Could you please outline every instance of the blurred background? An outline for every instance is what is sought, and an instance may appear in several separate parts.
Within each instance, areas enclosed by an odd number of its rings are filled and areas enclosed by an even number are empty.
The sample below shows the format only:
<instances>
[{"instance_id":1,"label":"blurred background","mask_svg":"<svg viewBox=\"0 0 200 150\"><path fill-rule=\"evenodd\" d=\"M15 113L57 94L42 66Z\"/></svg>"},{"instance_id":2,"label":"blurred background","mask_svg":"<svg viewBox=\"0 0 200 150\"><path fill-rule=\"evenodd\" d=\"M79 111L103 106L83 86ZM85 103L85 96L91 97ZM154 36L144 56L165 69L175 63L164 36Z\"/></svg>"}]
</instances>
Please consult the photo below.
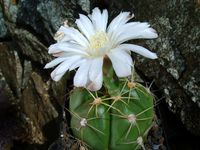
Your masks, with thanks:
<instances>
[{"instance_id":1,"label":"blurred background","mask_svg":"<svg viewBox=\"0 0 200 150\"><path fill-rule=\"evenodd\" d=\"M90 13L94 7L98 7L109 10L110 20L121 11L132 11L135 15L134 20L148 22L157 30L159 37L153 40L136 40L131 42L144 46L157 53L159 59L154 61L134 55L136 71L147 84L153 82L152 90L158 99L157 105L155 107L157 118L156 124L150 133L147 145L147 149L160 150L158 149L181 150L200 150L200 43L200 0L0 0L0 150L47 150L48 148L52 150L80 149L74 138L70 135L70 131L68 125L70 118L68 113L64 114L63 107L67 107L67 94L72 87L72 75L68 73L60 82L53 82L50 78L50 74L51 70L43 70L44 65L53 58L47 54L48 46L55 42L53 36L66 19L70 25L74 26L74 22L79 13L86 14ZM59 136L64 133L64 137Z\"/></svg>"}]
</instances>

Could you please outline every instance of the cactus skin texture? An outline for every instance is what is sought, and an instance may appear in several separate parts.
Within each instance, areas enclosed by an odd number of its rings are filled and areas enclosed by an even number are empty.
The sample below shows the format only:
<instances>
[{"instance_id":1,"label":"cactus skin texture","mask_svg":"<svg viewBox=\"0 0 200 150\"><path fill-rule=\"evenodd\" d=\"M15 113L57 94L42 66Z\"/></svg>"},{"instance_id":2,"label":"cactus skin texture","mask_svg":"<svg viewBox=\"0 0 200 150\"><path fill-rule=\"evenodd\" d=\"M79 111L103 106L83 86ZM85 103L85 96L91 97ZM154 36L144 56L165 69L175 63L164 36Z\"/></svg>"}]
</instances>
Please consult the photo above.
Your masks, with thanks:
<instances>
[{"instance_id":1,"label":"cactus skin texture","mask_svg":"<svg viewBox=\"0 0 200 150\"><path fill-rule=\"evenodd\" d=\"M70 98L70 111L72 115L71 121L71 125L73 134L81 140L87 145L89 149L94 150L134 150L144 148L143 142L145 139L148 132L151 127L154 115L154 111L153 109L154 105L153 101L153 97L149 90L138 83L132 82L127 79L119 80L113 78L112 72L111 75L104 77L104 89L100 91L96 92L91 92L85 89L77 88L72 91Z\"/></svg>"}]
</instances>

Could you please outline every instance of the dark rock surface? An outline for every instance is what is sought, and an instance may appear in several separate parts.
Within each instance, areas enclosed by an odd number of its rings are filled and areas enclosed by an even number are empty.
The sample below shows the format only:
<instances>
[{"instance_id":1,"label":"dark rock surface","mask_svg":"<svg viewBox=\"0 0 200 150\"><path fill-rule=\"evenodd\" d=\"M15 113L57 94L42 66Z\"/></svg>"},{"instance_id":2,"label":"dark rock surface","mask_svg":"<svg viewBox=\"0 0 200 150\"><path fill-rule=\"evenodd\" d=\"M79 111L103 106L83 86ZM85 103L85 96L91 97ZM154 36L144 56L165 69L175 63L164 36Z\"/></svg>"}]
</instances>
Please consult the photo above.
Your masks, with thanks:
<instances>
[{"instance_id":1,"label":"dark rock surface","mask_svg":"<svg viewBox=\"0 0 200 150\"><path fill-rule=\"evenodd\" d=\"M7 150L14 146L16 149L18 144L13 145L13 140L19 141L20 144L27 143L23 145L23 149L29 149L31 144L31 148L38 149L46 149L51 142L57 138L59 132L56 123L61 106L66 95L66 78L59 82L55 83L50 80L50 72L43 69L44 65L52 59L47 52L47 47L54 42L53 35L60 26L68 17L69 23L73 21L74 15L77 15L76 11L77 7L75 2L65 1L58 1L48 0L42 1L38 0L34 1L19 1L1 0L0 21L1 29L0 38L2 41L0 44L0 87L1 91L0 96L0 149ZM5 38L9 32L9 38ZM45 148L44 144L48 144Z\"/></svg>"},{"instance_id":2,"label":"dark rock surface","mask_svg":"<svg viewBox=\"0 0 200 150\"><path fill-rule=\"evenodd\" d=\"M69 74L61 81L57 83L52 82L49 75L51 71L43 70L44 65L52 59L47 53L47 49L50 44L54 43L53 35L59 27L67 19L70 25L73 25L74 18L78 18L78 13L87 13L95 6L99 6L102 8L108 7L112 17L113 17L121 11L132 11L136 15L135 20L149 22L159 32L159 38L152 40L144 40L134 41L132 42L147 47L158 54L159 59L154 61L135 55L136 63L136 68L140 75L147 79L155 81L155 85L160 89L160 93L164 96L170 110L178 116L186 128L194 134L200 135L200 89L199 85L200 79L200 19L200 4L198 0L175 0L171 1L163 0L159 1L155 0L142 1L138 0L113 0L109 1L105 0L98 1L80 0L11 0L0 0L0 39L5 39L0 44L0 87L4 94L0 94L0 116L7 116L9 114L8 124L14 120L20 120L20 124L16 121L7 132L2 132L5 125L0 123L0 135L8 135L7 140L2 141L5 147L12 147L12 139L34 144L43 144L48 140L48 136L53 136L45 133L44 128L50 123L58 117L59 109L66 95L66 89L72 87L66 87ZM0 150L3 145L0 141ZM6 118L2 117L2 121ZM54 130L53 126L50 130Z\"/></svg>"},{"instance_id":3,"label":"dark rock surface","mask_svg":"<svg viewBox=\"0 0 200 150\"><path fill-rule=\"evenodd\" d=\"M3 75L1 68L0 71L0 140L0 149L3 150L9 150L12 148L13 144L13 140L19 140L27 134L24 132L24 128L20 125L20 121L18 117L18 113L17 102L18 100L14 95L7 81ZM0 53L2 53L1 48L0 49Z\"/></svg>"},{"instance_id":4,"label":"dark rock surface","mask_svg":"<svg viewBox=\"0 0 200 150\"><path fill-rule=\"evenodd\" d=\"M0 39L2 39L6 37L8 33L7 34L7 30L3 16L1 6L0 9Z\"/></svg>"},{"instance_id":5,"label":"dark rock surface","mask_svg":"<svg viewBox=\"0 0 200 150\"><path fill-rule=\"evenodd\" d=\"M136 66L141 74L150 79L155 79L155 84L161 91L166 98L166 102L167 102L170 110L179 116L181 120L188 130L197 135L200 135L200 118L199 120L200 110L200 61L199 57L200 55L200 9L198 1L183 0L179 1L179 0L170 1L164 0L160 1L154 0L145 1L129 0L124 1L112 1L111 4L112 12L115 14L123 9L132 11L136 15L135 20L148 21L156 29L159 34L159 39L141 41L141 44L147 47L158 54L159 59L155 61L149 60L135 55L136 61Z\"/></svg>"}]
</instances>

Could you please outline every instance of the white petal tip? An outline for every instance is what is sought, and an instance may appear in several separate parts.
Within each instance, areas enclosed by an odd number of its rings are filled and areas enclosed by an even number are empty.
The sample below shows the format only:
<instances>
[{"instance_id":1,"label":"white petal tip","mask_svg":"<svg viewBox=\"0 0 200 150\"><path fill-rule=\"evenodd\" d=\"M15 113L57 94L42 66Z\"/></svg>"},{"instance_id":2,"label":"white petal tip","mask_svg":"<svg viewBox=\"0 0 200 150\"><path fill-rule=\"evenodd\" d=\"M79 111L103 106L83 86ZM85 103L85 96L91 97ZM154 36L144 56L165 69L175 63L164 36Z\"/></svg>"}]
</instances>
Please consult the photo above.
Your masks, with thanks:
<instances>
[{"instance_id":1,"label":"white petal tip","mask_svg":"<svg viewBox=\"0 0 200 150\"><path fill-rule=\"evenodd\" d=\"M130 76L131 74L131 66L127 67L124 71L123 69L119 71L119 69L117 72L116 68L114 68L116 75L121 78Z\"/></svg>"},{"instance_id":2,"label":"white petal tip","mask_svg":"<svg viewBox=\"0 0 200 150\"><path fill-rule=\"evenodd\" d=\"M76 19L75 22L77 25L80 21L80 19Z\"/></svg>"},{"instance_id":3,"label":"white petal tip","mask_svg":"<svg viewBox=\"0 0 200 150\"><path fill-rule=\"evenodd\" d=\"M50 62L48 63L44 66L44 69L48 69L53 67L56 66L51 64L53 63Z\"/></svg>"},{"instance_id":4,"label":"white petal tip","mask_svg":"<svg viewBox=\"0 0 200 150\"><path fill-rule=\"evenodd\" d=\"M48 69L49 67L47 63L44 67L44 69Z\"/></svg>"},{"instance_id":5,"label":"white petal tip","mask_svg":"<svg viewBox=\"0 0 200 150\"><path fill-rule=\"evenodd\" d=\"M54 80L56 75L55 74L55 69L53 72L52 71L50 75L53 80Z\"/></svg>"},{"instance_id":6,"label":"white petal tip","mask_svg":"<svg viewBox=\"0 0 200 150\"><path fill-rule=\"evenodd\" d=\"M57 82L54 77L53 79L52 77L52 80Z\"/></svg>"},{"instance_id":7,"label":"white petal tip","mask_svg":"<svg viewBox=\"0 0 200 150\"><path fill-rule=\"evenodd\" d=\"M94 83L90 83L92 84L89 84L86 88L91 91L96 91L100 90L102 86L97 85Z\"/></svg>"},{"instance_id":8,"label":"white petal tip","mask_svg":"<svg viewBox=\"0 0 200 150\"><path fill-rule=\"evenodd\" d=\"M77 87L83 87L82 83L83 85L83 83L77 79L76 75L75 74L74 81L74 86Z\"/></svg>"},{"instance_id":9,"label":"white petal tip","mask_svg":"<svg viewBox=\"0 0 200 150\"><path fill-rule=\"evenodd\" d=\"M81 17L85 17L85 15L81 14L79 14L80 19Z\"/></svg>"},{"instance_id":10,"label":"white petal tip","mask_svg":"<svg viewBox=\"0 0 200 150\"><path fill-rule=\"evenodd\" d=\"M58 82L60 80L55 78L52 80Z\"/></svg>"},{"instance_id":11,"label":"white petal tip","mask_svg":"<svg viewBox=\"0 0 200 150\"><path fill-rule=\"evenodd\" d=\"M94 88L87 88L88 90L93 91L97 91L101 89L101 88L96 89Z\"/></svg>"},{"instance_id":12,"label":"white petal tip","mask_svg":"<svg viewBox=\"0 0 200 150\"><path fill-rule=\"evenodd\" d=\"M48 48L48 52L50 55L53 51L54 47L54 45L50 45L50 47Z\"/></svg>"},{"instance_id":13,"label":"white petal tip","mask_svg":"<svg viewBox=\"0 0 200 150\"><path fill-rule=\"evenodd\" d=\"M152 38L157 38L158 36L158 34L156 30L152 28L150 28L150 31L153 33Z\"/></svg>"},{"instance_id":14,"label":"white petal tip","mask_svg":"<svg viewBox=\"0 0 200 150\"><path fill-rule=\"evenodd\" d=\"M158 38L158 34L156 33L154 33L154 37L152 38Z\"/></svg>"},{"instance_id":15,"label":"white petal tip","mask_svg":"<svg viewBox=\"0 0 200 150\"><path fill-rule=\"evenodd\" d=\"M62 75L56 75L52 77L52 81L53 80L57 82L62 78Z\"/></svg>"},{"instance_id":16,"label":"white petal tip","mask_svg":"<svg viewBox=\"0 0 200 150\"><path fill-rule=\"evenodd\" d=\"M83 86L81 85L76 84L78 83L74 83L74 87L77 88L83 88Z\"/></svg>"},{"instance_id":17,"label":"white petal tip","mask_svg":"<svg viewBox=\"0 0 200 150\"><path fill-rule=\"evenodd\" d=\"M95 11L99 11L101 10L97 7L96 7L92 10Z\"/></svg>"},{"instance_id":18,"label":"white petal tip","mask_svg":"<svg viewBox=\"0 0 200 150\"><path fill-rule=\"evenodd\" d=\"M117 76L121 78L130 76L132 74L130 73L126 73L124 74L117 74Z\"/></svg>"},{"instance_id":19,"label":"white petal tip","mask_svg":"<svg viewBox=\"0 0 200 150\"><path fill-rule=\"evenodd\" d=\"M134 18L135 16L133 12L131 15L131 18Z\"/></svg>"},{"instance_id":20,"label":"white petal tip","mask_svg":"<svg viewBox=\"0 0 200 150\"><path fill-rule=\"evenodd\" d=\"M152 59L157 59L158 57L156 53L152 53L152 56L149 57Z\"/></svg>"},{"instance_id":21,"label":"white petal tip","mask_svg":"<svg viewBox=\"0 0 200 150\"><path fill-rule=\"evenodd\" d=\"M158 58L157 54L154 58L154 59L158 59Z\"/></svg>"}]
</instances>

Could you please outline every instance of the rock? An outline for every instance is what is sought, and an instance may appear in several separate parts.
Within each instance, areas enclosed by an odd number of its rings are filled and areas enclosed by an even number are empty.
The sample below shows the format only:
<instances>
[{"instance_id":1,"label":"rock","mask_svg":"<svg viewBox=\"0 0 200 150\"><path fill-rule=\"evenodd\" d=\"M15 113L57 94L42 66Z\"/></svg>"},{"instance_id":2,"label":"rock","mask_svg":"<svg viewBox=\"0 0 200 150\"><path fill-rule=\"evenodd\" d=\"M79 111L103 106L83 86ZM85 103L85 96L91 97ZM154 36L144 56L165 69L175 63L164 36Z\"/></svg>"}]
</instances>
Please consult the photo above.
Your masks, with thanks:
<instances>
[{"instance_id":1,"label":"rock","mask_svg":"<svg viewBox=\"0 0 200 150\"><path fill-rule=\"evenodd\" d=\"M13 93L16 97L19 97L20 95L20 91L22 75L22 67L17 51L16 51L17 49L12 42L8 42L6 43L0 43L0 65L1 63L0 68Z\"/></svg>"},{"instance_id":2,"label":"rock","mask_svg":"<svg viewBox=\"0 0 200 150\"><path fill-rule=\"evenodd\" d=\"M32 72L32 65L31 61L25 60L24 59L23 68L23 75L21 89L25 89L25 88L27 85Z\"/></svg>"},{"instance_id":3,"label":"rock","mask_svg":"<svg viewBox=\"0 0 200 150\"><path fill-rule=\"evenodd\" d=\"M27 138L29 143L33 143L42 144L45 142L45 138L43 134L42 128L49 122L53 119L59 116L57 112L51 103L49 94L48 93L49 87L49 83L43 81L40 75L33 71L26 87L23 91L22 93L21 104L21 111L23 112L28 128L27 132L29 133L29 139Z\"/></svg>"},{"instance_id":4,"label":"rock","mask_svg":"<svg viewBox=\"0 0 200 150\"><path fill-rule=\"evenodd\" d=\"M17 113L18 108L17 107L17 101L13 94L13 93L8 84L0 69L0 149L5 150L10 150L13 146L13 140L18 140L24 137L25 133L23 129L20 125L19 118L17 117L18 111Z\"/></svg>"},{"instance_id":5,"label":"rock","mask_svg":"<svg viewBox=\"0 0 200 150\"><path fill-rule=\"evenodd\" d=\"M8 110L11 106L12 105L15 98L14 97L12 91L9 87L5 79L5 78L2 73L0 69L0 118L6 114Z\"/></svg>"},{"instance_id":6,"label":"rock","mask_svg":"<svg viewBox=\"0 0 200 150\"><path fill-rule=\"evenodd\" d=\"M135 55L136 61L136 67L138 71L148 79L155 79L155 83L157 87L162 90L171 111L177 114L187 129L191 132L197 135L200 135L200 120L198 116L200 115L200 86L199 88L200 75L199 71L200 65L200 45L199 41L200 33L200 11L198 1L183 0L181 1L166 1L168 0L161 1L151 0L147 2L145 1L127 0L120 3L115 1L110 2L111 13L115 14L122 10L130 10L134 12L135 16L135 20L151 22L149 23L157 30L159 37L153 40L141 40L139 43L157 53L159 58L158 60L149 60Z\"/></svg>"},{"instance_id":7,"label":"rock","mask_svg":"<svg viewBox=\"0 0 200 150\"><path fill-rule=\"evenodd\" d=\"M83 10L89 14L90 12L90 0L78 0L78 2L77 2L80 6L82 9Z\"/></svg>"},{"instance_id":8,"label":"rock","mask_svg":"<svg viewBox=\"0 0 200 150\"><path fill-rule=\"evenodd\" d=\"M20 62L19 57L16 51L13 51L17 48L14 48L13 43L9 42L5 43L0 43L0 96L0 149L6 150L10 150L13 145L13 140L18 140L22 139L25 135L24 129L20 124L20 118L18 117L19 113L18 111L19 105L20 87L22 71L22 67Z\"/></svg>"},{"instance_id":9,"label":"rock","mask_svg":"<svg viewBox=\"0 0 200 150\"><path fill-rule=\"evenodd\" d=\"M5 23L10 34L20 48L19 51L24 55L29 58L33 61L43 65L51 60L50 56L47 52L47 47L54 42L53 37L56 31L63 23L67 18L69 23L73 21L74 15L77 15L75 4L67 1L60 1L59 3L52 0L48 1L42 1L38 0L33 2L31 1L20 1L17 3L13 3L12 1L4 0L2 3L2 7L4 11L4 17L6 18Z\"/></svg>"},{"instance_id":10,"label":"rock","mask_svg":"<svg viewBox=\"0 0 200 150\"><path fill-rule=\"evenodd\" d=\"M46 133L43 132L45 126L50 123L58 117L58 114L56 108L58 106L54 106L51 101L56 99L48 92L52 91L50 81L43 79L43 77L37 73L38 69L33 65L31 61L26 60L25 58L18 54L18 47L12 42L5 42L0 44L0 94L0 123L0 141L0 149L4 149L9 150L13 145L13 140L19 140L34 144L43 144L46 140ZM63 93L64 98L65 93Z\"/></svg>"},{"instance_id":11,"label":"rock","mask_svg":"<svg viewBox=\"0 0 200 150\"><path fill-rule=\"evenodd\" d=\"M73 87L68 87L66 86L68 82L66 81L69 79L69 75L67 73L60 81L56 82L52 82L51 84L51 88L53 93L52 94L53 96L56 100L60 106L64 106L64 101L68 96L68 94L69 90Z\"/></svg>"},{"instance_id":12,"label":"rock","mask_svg":"<svg viewBox=\"0 0 200 150\"><path fill-rule=\"evenodd\" d=\"M2 12L2 8L0 6L0 28L1 26L0 31L0 39L2 39L6 38L6 37L8 33L7 34L7 29L5 25L5 23Z\"/></svg>"},{"instance_id":13,"label":"rock","mask_svg":"<svg viewBox=\"0 0 200 150\"><path fill-rule=\"evenodd\" d=\"M70 25L74 20L74 16L78 17L78 9L82 11L75 1L59 1L47 0L43 1L39 0L33 1L17 1L3 0L1 3L0 18L1 16L0 24L4 23L7 29L8 36L11 37L8 41L0 44L0 67L1 73L5 80L7 86L11 92L12 100L8 104L6 103L0 107L0 113L3 117L12 104L15 104L14 107L17 111L11 119L13 122L13 126L9 126L9 119L4 125L0 125L0 135L9 135L4 137L0 136L0 149L7 147L8 150L13 146L12 144L14 139L22 142L26 142L30 144L35 144L34 148L39 147L35 145L43 144L43 146L52 140L54 140L58 134L58 130L55 122L58 117L58 113L63 105L63 103L66 93L66 79L63 79L62 82L54 83L50 79L50 71L43 69L44 65L53 58L48 54L47 49L50 44L54 43L53 35L66 19ZM15 121L19 120L19 128L24 130L18 136L14 129L16 128ZM9 132L1 132L8 128L4 127L6 126L10 127ZM4 82L0 81L0 87L3 87ZM6 101L11 97L6 97ZM3 143L7 143L3 147Z\"/></svg>"}]
</instances>

